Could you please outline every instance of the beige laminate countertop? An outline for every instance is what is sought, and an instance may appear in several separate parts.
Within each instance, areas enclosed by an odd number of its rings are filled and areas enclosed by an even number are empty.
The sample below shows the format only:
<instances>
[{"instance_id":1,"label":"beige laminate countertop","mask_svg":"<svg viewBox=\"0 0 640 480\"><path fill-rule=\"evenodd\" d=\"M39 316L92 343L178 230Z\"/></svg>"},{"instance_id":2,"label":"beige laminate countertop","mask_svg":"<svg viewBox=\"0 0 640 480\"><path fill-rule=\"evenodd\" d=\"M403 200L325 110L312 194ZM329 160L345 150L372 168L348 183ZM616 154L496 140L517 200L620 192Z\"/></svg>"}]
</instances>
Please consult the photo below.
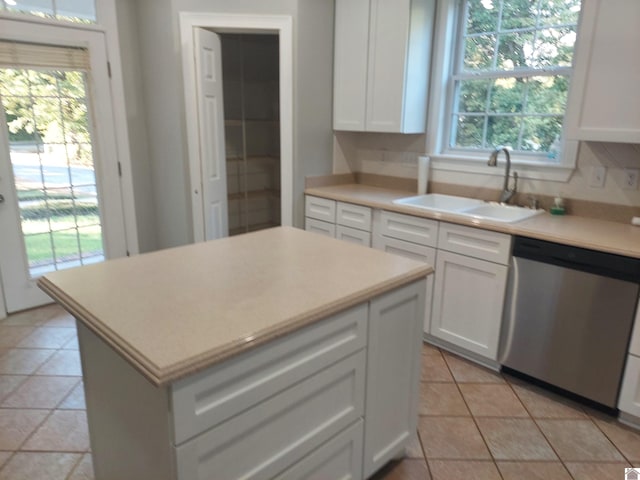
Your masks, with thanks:
<instances>
[{"instance_id":1,"label":"beige laminate countertop","mask_svg":"<svg viewBox=\"0 0 640 480\"><path fill-rule=\"evenodd\" d=\"M431 273L433 269L426 264L288 227L273 229L126 258L48 274L39 280L39 286L123 356L155 385L164 385L249 349Z\"/></svg>"},{"instance_id":2,"label":"beige laminate countertop","mask_svg":"<svg viewBox=\"0 0 640 480\"><path fill-rule=\"evenodd\" d=\"M569 215L557 216L546 213L515 223L503 223L488 221L481 221L460 215L432 212L419 208L393 204L392 200L417 195L412 192L393 190L359 184L344 184L324 187L309 188L305 189L305 194L356 204L464 225L511 234L519 235L617 254L636 258L640 258L640 227L625 224Z\"/></svg>"}]
</instances>

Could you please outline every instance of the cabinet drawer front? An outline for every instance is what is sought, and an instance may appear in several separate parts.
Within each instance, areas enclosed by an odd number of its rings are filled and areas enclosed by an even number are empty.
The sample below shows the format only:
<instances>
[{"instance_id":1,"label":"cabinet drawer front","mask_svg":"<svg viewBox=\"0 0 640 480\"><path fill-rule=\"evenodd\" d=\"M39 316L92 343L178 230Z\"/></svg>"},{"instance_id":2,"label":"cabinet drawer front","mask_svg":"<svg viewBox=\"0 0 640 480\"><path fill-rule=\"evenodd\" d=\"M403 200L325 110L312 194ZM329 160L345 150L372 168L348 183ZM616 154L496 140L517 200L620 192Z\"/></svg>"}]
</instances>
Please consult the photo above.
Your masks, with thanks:
<instances>
[{"instance_id":1,"label":"cabinet drawer front","mask_svg":"<svg viewBox=\"0 0 640 480\"><path fill-rule=\"evenodd\" d=\"M336 238L342 240L361 245L369 247L371 246L371 233L340 225L336 225Z\"/></svg>"},{"instance_id":2,"label":"cabinet drawer front","mask_svg":"<svg viewBox=\"0 0 640 480\"><path fill-rule=\"evenodd\" d=\"M378 235L374 237L374 248L390 253L396 254L404 257L413 259L427 263L434 267L435 264L436 252L435 248L417 244L394 238L391 238Z\"/></svg>"},{"instance_id":3,"label":"cabinet drawer front","mask_svg":"<svg viewBox=\"0 0 640 480\"><path fill-rule=\"evenodd\" d=\"M336 234L336 226L335 224L307 217L305 220L305 230L308 231L325 235L330 237L335 238Z\"/></svg>"},{"instance_id":4,"label":"cabinet drawer front","mask_svg":"<svg viewBox=\"0 0 640 480\"><path fill-rule=\"evenodd\" d=\"M363 415L365 374L365 351L362 350L279 393L211 430L176 448L178 478L188 480L230 480L240 478L250 480L270 479L291 466L299 459L311 452Z\"/></svg>"},{"instance_id":5,"label":"cabinet drawer front","mask_svg":"<svg viewBox=\"0 0 640 480\"><path fill-rule=\"evenodd\" d=\"M335 223L336 219L336 201L318 197L309 196L305 196L305 216L319 220L322 220L331 223Z\"/></svg>"},{"instance_id":6,"label":"cabinet drawer front","mask_svg":"<svg viewBox=\"0 0 640 480\"><path fill-rule=\"evenodd\" d=\"M508 265L511 251L511 236L506 234L446 223L441 222L439 231L438 242L438 249L444 250L469 256L505 265Z\"/></svg>"},{"instance_id":7,"label":"cabinet drawer front","mask_svg":"<svg viewBox=\"0 0 640 480\"><path fill-rule=\"evenodd\" d=\"M358 420L354 425L337 435L284 473L277 476L275 480L325 480L329 479L358 480L362 479L362 462L363 424L362 420Z\"/></svg>"},{"instance_id":8,"label":"cabinet drawer front","mask_svg":"<svg viewBox=\"0 0 640 480\"><path fill-rule=\"evenodd\" d=\"M372 213L371 209L367 207L340 202L337 202L336 219L336 224L370 232L371 230L371 225Z\"/></svg>"},{"instance_id":9,"label":"cabinet drawer front","mask_svg":"<svg viewBox=\"0 0 640 480\"><path fill-rule=\"evenodd\" d=\"M174 417L175 445L180 443L223 422L232 416L244 411L335 362L363 348L366 344L366 328L368 305L363 304L305 328L301 331L273 341L264 346L238 356L193 376L174 383L171 391Z\"/></svg>"},{"instance_id":10,"label":"cabinet drawer front","mask_svg":"<svg viewBox=\"0 0 640 480\"><path fill-rule=\"evenodd\" d=\"M382 211L380 217L380 234L385 236L399 239L427 246L435 247L437 243L438 222L433 220L386 211Z\"/></svg>"},{"instance_id":11,"label":"cabinet drawer front","mask_svg":"<svg viewBox=\"0 0 640 480\"><path fill-rule=\"evenodd\" d=\"M632 355L628 355L619 398L618 407L621 411L635 416L640 418L640 358Z\"/></svg>"}]
</instances>

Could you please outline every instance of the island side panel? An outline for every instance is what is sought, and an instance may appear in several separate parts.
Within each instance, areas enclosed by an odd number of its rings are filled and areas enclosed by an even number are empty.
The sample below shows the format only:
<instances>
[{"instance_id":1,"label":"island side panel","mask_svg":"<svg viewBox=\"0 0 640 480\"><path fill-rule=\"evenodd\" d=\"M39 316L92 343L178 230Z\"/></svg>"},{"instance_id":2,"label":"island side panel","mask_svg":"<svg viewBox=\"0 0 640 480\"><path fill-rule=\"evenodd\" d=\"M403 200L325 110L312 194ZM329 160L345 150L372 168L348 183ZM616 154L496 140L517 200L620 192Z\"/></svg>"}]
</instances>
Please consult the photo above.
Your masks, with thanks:
<instances>
[{"instance_id":1,"label":"island side panel","mask_svg":"<svg viewBox=\"0 0 640 480\"><path fill-rule=\"evenodd\" d=\"M80 322L76 321L82 364L90 438L96 480L139 480L143 479L164 480L176 480L176 470L171 437L169 396L167 389L155 387L110 347Z\"/></svg>"},{"instance_id":2,"label":"island side panel","mask_svg":"<svg viewBox=\"0 0 640 480\"><path fill-rule=\"evenodd\" d=\"M422 336L422 326L424 317L426 280L422 280L374 298L370 304L367 362L367 389L366 393L363 472L366 479L390 460L403 455L407 443L416 431L418 410Z\"/></svg>"}]
</instances>

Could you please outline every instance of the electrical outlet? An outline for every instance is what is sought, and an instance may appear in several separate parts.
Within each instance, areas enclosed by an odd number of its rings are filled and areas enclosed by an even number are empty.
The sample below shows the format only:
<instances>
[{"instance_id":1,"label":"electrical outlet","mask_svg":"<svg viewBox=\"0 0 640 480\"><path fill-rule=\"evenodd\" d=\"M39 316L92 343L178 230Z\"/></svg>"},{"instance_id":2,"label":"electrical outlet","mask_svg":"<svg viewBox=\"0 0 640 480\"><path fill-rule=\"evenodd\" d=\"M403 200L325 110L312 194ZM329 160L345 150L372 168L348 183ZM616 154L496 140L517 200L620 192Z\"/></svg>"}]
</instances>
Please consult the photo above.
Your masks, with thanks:
<instances>
[{"instance_id":1,"label":"electrical outlet","mask_svg":"<svg viewBox=\"0 0 640 480\"><path fill-rule=\"evenodd\" d=\"M602 166L593 166L591 174L590 186L594 188L603 188L605 183L606 171L606 167Z\"/></svg>"},{"instance_id":2,"label":"electrical outlet","mask_svg":"<svg viewBox=\"0 0 640 480\"><path fill-rule=\"evenodd\" d=\"M639 169L632 169L628 168L623 170L623 184L622 188L625 189L634 190L638 188Z\"/></svg>"}]
</instances>

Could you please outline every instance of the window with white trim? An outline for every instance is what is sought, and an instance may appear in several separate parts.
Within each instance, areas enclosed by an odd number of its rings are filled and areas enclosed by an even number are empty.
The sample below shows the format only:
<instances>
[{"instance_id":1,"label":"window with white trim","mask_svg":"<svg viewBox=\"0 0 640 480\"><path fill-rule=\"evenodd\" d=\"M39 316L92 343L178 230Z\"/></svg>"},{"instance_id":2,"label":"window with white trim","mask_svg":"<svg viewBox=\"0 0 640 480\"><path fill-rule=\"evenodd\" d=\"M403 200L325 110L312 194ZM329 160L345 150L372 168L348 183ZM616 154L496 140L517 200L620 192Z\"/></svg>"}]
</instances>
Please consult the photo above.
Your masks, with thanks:
<instances>
[{"instance_id":1,"label":"window with white trim","mask_svg":"<svg viewBox=\"0 0 640 480\"><path fill-rule=\"evenodd\" d=\"M532 160L555 163L562 143L562 129L572 68L572 62L581 0L461 0L459 6L457 36L453 45L456 49L452 64L448 100L448 116L444 142L446 152L461 155L489 151L499 146L509 147L515 153Z\"/></svg>"}]
</instances>

